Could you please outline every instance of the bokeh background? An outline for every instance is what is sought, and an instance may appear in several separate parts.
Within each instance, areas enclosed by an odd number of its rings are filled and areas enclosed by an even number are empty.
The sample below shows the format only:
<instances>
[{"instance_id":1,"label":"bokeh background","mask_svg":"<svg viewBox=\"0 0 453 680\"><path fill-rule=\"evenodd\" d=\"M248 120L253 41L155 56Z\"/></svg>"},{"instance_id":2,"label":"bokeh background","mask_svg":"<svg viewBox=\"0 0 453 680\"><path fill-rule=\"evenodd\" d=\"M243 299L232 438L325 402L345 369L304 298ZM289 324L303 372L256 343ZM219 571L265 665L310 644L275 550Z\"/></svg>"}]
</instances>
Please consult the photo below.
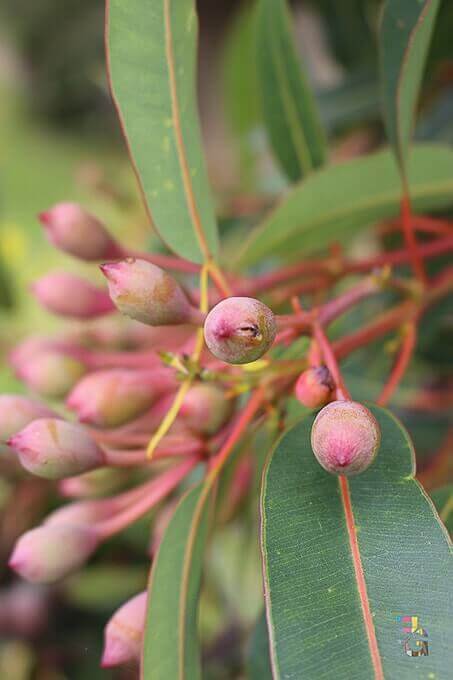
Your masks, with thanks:
<instances>
[{"instance_id":1,"label":"bokeh background","mask_svg":"<svg viewBox=\"0 0 453 680\"><path fill-rule=\"evenodd\" d=\"M53 268L80 273L101 284L96 271L54 250L46 241L35 215L61 200L78 201L106 222L118 238L132 247L161 248L144 217L109 96L104 69L102 0L2 0L0 12L0 392L22 392L8 365L7 356L14 343L29 333L46 333L59 323L40 308L28 290L32 280ZM98 669L104 624L116 607L146 585L147 561L142 548L148 537L146 519L104 548L89 566L57 587L24 592L5 567L15 537L38 521L57 501L48 483L0 469L0 678L7 680L94 680L98 678L136 678L136 670L105 671ZM285 186L267 151L254 88L252 49L247 33L250 2L207 0L199 3L201 30L199 77L200 107L211 181L215 189L222 229L227 237L232 226L246 222L249 216ZM373 0L316 0L294 3L297 41L315 89L321 112L330 137L334 161L369 152L384 140L377 81L376 28L380 2ZM210 645L206 653L208 676L218 680L237 677L238 629L252 624L261 606L258 555L254 547L246 559L250 536L232 522L223 529L210 547L211 579L203 596L201 624ZM453 4L444 1L438 21L428 64L416 138L453 142ZM401 410L418 447L422 459L441 446L449 457L452 444L445 412L423 417ZM427 369L433 383L445 374L451 340L451 325L440 327L440 341L427 340L419 371ZM1 612L13 588L18 620Z\"/></svg>"}]
</instances>

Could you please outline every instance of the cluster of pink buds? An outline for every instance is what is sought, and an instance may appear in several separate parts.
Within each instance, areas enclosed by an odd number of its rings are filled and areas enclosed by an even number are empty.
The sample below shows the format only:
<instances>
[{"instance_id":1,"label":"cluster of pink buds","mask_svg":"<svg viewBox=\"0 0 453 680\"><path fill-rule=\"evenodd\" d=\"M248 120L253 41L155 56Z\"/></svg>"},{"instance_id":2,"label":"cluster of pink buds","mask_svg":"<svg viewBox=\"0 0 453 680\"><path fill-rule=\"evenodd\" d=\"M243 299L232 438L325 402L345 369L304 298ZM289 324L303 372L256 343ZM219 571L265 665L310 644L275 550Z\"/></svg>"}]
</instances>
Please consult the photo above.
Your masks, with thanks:
<instances>
[{"instance_id":1,"label":"cluster of pink buds","mask_svg":"<svg viewBox=\"0 0 453 680\"><path fill-rule=\"evenodd\" d=\"M230 295L229 284L214 282L217 289L196 290L192 278L199 268L177 257L126 251L97 219L75 204L62 203L39 215L50 241L61 250L83 260L98 263L109 289L65 273L48 274L32 287L38 300L51 313L77 321L79 325L54 337L29 337L10 355L13 368L34 396L0 395L0 439L3 453L30 473L58 483L58 492L71 500L17 540L9 566L31 583L53 583L81 567L101 544L166 500L159 513L149 553L152 557L174 506L173 492L186 482L196 467L224 461L254 417L261 417L294 387L297 398L309 409L325 408L317 415L312 434L312 448L322 467L335 474L355 474L370 465L379 445L379 427L367 408L343 398L340 383L328 367L329 351L324 351L327 366L315 352L298 378L293 366L287 376L283 360L281 374L265 356L277 338L280 345L311 326L313 319L303 312L277 317L263 302L251 297ZM138 659L146 611L146 593L141 593L122 606L108 623L102 665L111 666ZM253 457L247 451L234 471L221 516L232 516L253 483ZM318 317L327 323L375 288L367 283L327 304ZM117 474L117 494L106 495L101 473ZM123 468L140 469L142 479L136 486L125 488L129 475L120 475ZM255 390L244 411L239 411L240 394ZM256 369L246 365L264 357ZM43 398L52 400L51 406L41 402ZM178 271L178 279L166 270ZM117 309L123 316L109 314Z\"/></svg>"}]
</instances>

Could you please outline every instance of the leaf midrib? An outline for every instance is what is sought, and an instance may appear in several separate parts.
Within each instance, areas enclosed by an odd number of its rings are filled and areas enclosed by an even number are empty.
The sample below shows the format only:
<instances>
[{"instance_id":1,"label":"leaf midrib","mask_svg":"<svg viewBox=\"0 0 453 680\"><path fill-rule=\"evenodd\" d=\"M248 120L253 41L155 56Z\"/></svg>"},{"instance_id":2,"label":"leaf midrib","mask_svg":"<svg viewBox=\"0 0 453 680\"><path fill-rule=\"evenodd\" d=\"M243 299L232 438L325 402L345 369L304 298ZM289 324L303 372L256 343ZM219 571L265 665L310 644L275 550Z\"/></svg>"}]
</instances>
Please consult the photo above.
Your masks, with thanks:
<instances>
[{"instance_id":1,"label":"leaf midrib","mask_svg":"<svg viewBox=\"0 0 453 680\"><path fill-rule=\"evenodd\" d=\"M170 5L172 0L164 0L164 23L165 45L167 60L169 88L170 93L173 127L175 134L175 143L188 210L199 245L201 251L205 260L209 260L211 256L208 244L204 232L194 193L188 165L180 117L180 112L175 72L173 42L170 12Z\"/></svg>"}]
</instances>

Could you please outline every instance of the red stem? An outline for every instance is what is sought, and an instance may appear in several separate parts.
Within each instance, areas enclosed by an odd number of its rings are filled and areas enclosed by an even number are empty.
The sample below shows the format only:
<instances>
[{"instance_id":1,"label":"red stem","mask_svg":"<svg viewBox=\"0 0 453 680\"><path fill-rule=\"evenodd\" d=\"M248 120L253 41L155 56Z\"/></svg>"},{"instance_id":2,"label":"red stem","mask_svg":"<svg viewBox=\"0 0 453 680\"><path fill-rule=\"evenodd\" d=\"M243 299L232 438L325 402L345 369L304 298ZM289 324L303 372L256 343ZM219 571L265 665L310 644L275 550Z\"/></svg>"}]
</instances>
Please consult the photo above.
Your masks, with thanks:
<instances>
[{"instance_id":1,"label":"red stem","mask_svg":"<svg viewBox=\"0 0 453 680\"><path fill-rule=\"evenodd\" d=\"M94 527L100 539L103 540L117 533L136 521L172 491L190 472L199 462L199 456L194 456L175 467L172 468L153 480L146 495L140 497L134 504L120 512L116 515L95 525Z\"/></svg>"},{"instance_id":2,"label":"red stem","mask_svg":"<svg viewBox=\"0 0 453 680\"><path fill-rule=\"evenodd\" d=\"M417 248L415 233L412 222L411 205L409 195L405 187L400 207L401 213L402 228L407 247L409 251L412 267L417 277L421 284L426 285L427 281L423 261L421 256Z\"/></svg>"},{"instance_id":3,"label":"red stem","mask_svg":"<svg viewBox=\"0 0 453 680\"><path fill-rule=\"evenodd\" d=\"M377 401L378 405L385 406L397 388L404 375L412 357L416 342L416 326L415 322L411 322L407 326L399 354L388 379Z\"/></svg>"}]
</instances>

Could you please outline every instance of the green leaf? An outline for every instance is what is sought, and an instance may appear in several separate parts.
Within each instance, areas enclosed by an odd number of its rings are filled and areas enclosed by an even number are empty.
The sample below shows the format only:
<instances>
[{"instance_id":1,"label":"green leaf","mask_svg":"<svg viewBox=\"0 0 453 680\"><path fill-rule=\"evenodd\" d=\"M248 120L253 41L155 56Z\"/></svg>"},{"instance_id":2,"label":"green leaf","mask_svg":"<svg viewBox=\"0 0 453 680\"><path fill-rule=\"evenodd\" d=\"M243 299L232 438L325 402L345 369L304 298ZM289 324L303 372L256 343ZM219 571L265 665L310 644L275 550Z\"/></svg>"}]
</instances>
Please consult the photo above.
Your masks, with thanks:
<instances>
[{"instance_id":1,"label":"green leaf","mask_svg":"<svg viewBox=\"0 0 453 680\"><path fill-rule=\"evenodd\" d=\"M106 28L108 67L112 93L134 166L138 176L147 208L155 227L168 246L178 254L199 263L218 252L217 230L203 156L196 100L195 74L196 70L197 19L193 0L154 0L150 3L139 0L108 0L107 5L107 23Z\"/></svg>"},{"instance_id":2,"label":"green leaf","mask_svg":"<svg viewBox=\"0 0 453 680\"><path fill-rule=\"evenodd\" d=\"M237 265L242 266L255 263L267 255L281 255L298 256L302 250L304 255L327 246L332 240L340 241L376 221L394 216L399 212L400 190L397 169L391 152L387 150L317 171L294 187L266 219L252 231L236 260ZM413 150L409 165L410 190L414 210L425 211L453 204L453 151L445 147L433 145L416 145Z\"/></svg>"},{"instance_id":3,"label":"green leaf","mask_svg":"<svg viewBox=\"0 0 453 680\"><path fill-rule=\"evenodd\" d=\"M445 525L450 534L453 534L453 483L434 490L430 491L430 495L439 514L440 518Z\"/></svg>"},{"instance_id":4,"label":"green leaf","mask_svg":"<svg viewBox=\"0 0 453 680\"><path fill-rule=\"evenodd\" d=\"M382 444L376 460L367 471L346 481L324 471L313 456L310 444L310 434L313 418L304 420L281 439L268 465L262 489L262 538L267 614L269 623L274 679L296 680L300 679L371 680L378 678L446 678L450 675L453 657L449 628L452 608L452 579L451 544L430 500L414 478L414 452L408 435L396 419L385 409L371 407L382 430ZM429 656L411 658L405 654L401 641L404 635L398 616L418 616L428 636Z\"/></svg>"},{"instance_id":5,"label":"green leaf","mask_svg":"<svg viewBox=\"0 0 453 680\"><path fill-rule=\"evenodd\" d=\"M382 92L384 110L388 137L394 149L403 177L405 177L410 140L414 123L414 112L428 49L439 5L439 0L387 0L384 6L379 36Z\"/></svg>"},{"instance_id":6,"label":"green leaf","mask_svg":"<svg viewBox=\"0 0 453 680\"><path fill-rule=\"evenodd\" d=\"M203 554L208 525L208 511L209 507L203 485L199 484L187 493L180 502L167 528L152 568L148 592L148 603L143 656L143 678L147 680L196 680L201 678L200 657L197 630L197 608L202 568Z\"/></svg>"},{"instance_id":7,"label":"green leaf","mask_svg":"<svg viewBox=\"0 0 453 680\"><path fill-rule=\"evenodd\" d=\"M264 612L258 619L250 640L247 661L247 680L272 680L272 674L270 660L270 655L267 624Z\"/></svg>"},{"instance_id":8,"label":"green leaf","mask_svg":"<svg viewBox=\"0 0 453 680\"><path fill-rule=\"evenodd\" d=\"M326 156L326 144L314 97L297 55L291 28L291 23L286 0L260 0L258 7L257 28L257 55L258 75L262 102L263 116L273 150L284 171L291 180L297 180L310 171L324 163Z\"/></svg>"}]
</instances>

